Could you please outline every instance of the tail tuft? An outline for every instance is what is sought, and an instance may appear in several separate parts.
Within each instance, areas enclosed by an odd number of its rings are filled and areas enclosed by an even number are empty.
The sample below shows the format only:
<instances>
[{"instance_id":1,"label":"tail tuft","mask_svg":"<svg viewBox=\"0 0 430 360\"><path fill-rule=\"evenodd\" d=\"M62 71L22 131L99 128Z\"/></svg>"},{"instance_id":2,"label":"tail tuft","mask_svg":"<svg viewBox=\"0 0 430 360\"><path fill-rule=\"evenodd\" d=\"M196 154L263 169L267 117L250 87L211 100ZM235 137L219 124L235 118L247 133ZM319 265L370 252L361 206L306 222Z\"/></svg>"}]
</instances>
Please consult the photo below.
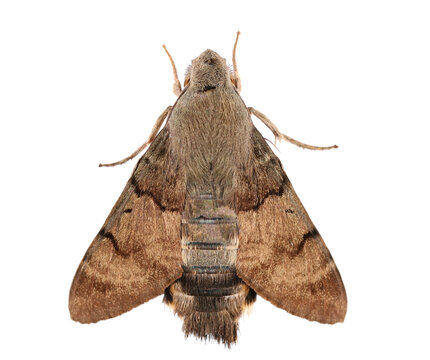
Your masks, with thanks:
<instances>
[{"instance_id":1,"label":"tail tuft","mask_svg":"<svg viewBox=\"0 0 430 360\"><path fill-rule=\"evenodd\" d=\"M184 317L183 330L186 336L193 335L204 340L212 340L212 339L229 347L236 342L237 338L238 324L238 318L234 316L226 310L222 310L217 312L194 312Z\"/></svg>"}]
</instances>

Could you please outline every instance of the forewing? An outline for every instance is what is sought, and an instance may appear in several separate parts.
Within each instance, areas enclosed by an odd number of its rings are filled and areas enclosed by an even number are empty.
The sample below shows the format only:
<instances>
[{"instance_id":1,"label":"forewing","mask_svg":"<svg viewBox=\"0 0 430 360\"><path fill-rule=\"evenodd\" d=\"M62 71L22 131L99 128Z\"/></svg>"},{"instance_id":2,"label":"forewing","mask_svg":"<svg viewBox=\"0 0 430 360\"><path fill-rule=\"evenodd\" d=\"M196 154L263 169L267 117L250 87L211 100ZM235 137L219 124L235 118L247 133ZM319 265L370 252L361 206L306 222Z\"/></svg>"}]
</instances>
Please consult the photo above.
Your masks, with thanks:
<instances>
[{"instance_id":1,"label":"forewing","mask_svg":"<svg viewBox=\"0 0 430 360\"><path fill-rule=\"evenodd\" d=\"M179 181L181 170L174 166L174 161L170 158L168 130L163 129L138 164L124 190L99 233L91 244L78 268L70 290L69 308L72 319L83 323L89 323L117 316L163 293L165 288L181 276L180 224L181 220L180 210L185 192L183 188L183 181Z\"/></svg>"},{"instance_id":2,"label":"forewing","mask_svg":"<svg viewBox=\"0 0 430 360\"><path fill-rule=\"evenodd\" d=\"M239 246L236 266L238 275L261 296L292 314L311 320L327 323L342 322L345 316L347 305L346 293L338 270L323 240L311 221L283 170L279 160L273 153L259 132L255 129L253 135L254 156L253 163L253 183L258 185L251 187L257 194L254 198L259 199L253 208L243 208L238 210L239 234ZM272 179L277 179L275 185Z\"/></svg>"}]
</instances>

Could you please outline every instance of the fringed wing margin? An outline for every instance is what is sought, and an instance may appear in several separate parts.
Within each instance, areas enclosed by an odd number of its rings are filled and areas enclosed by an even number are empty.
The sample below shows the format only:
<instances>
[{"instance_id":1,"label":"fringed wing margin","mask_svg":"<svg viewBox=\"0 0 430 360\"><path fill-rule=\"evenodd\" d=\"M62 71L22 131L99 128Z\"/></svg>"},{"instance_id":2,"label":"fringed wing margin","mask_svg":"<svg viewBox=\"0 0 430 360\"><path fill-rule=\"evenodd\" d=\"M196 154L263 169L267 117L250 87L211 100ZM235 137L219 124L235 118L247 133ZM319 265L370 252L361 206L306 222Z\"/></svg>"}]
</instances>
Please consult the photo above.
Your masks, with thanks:
<instances>
[{"instance_id":1,"label":"fringed wing margin","mask_svg":"<svg viewBox=\"0 0 430 360\"><path fill-rule=\"evenodd\" d=\"M343 322L346 313L347 301L345 289L339 272L329 251L319 233L312 223L286 175L279 160L273 153L259 132L255 128L252 136L253 146L253 169L252 178L249 178L249 188L254 192L253 201L238 202L239 245L236 266L238 276L260 295L278 307L298 316L323 323Z\"/></svg>"},{"instance_id":2,"label":"fringed wing margin","mask_svg":"<svg viewBox=\"0 0 430 360\"><path fill-rule=\"evenodd\" d=\"M163 293L166 288L182 275L180 239L181 209L185 197L184 181L180 179L181 171L170 154L168 130L163 129L148 150L140 160L126 186L102 228L88 249L78 268L70 290L69 307L71 318L82 323L90 323L117 316Z\"/></svg>"}]
</instances>

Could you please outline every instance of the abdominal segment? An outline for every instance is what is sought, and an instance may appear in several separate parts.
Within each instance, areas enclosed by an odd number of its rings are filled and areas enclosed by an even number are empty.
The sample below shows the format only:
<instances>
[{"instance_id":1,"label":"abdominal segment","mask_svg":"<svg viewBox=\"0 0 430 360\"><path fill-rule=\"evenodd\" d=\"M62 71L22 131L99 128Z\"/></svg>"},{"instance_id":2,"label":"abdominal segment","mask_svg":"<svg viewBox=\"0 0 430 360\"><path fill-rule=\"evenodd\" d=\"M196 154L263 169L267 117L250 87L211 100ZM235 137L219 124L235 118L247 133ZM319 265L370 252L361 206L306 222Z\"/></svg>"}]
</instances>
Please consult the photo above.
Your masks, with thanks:
<instances>
[{"instance_id":1,"label":"abdominal segment","mask_svg":"<svg viewBox=\"0 0 430 360\"><path fill-rule=\"evenodd\" d=\"M164 302L172 306L176 314L184 320L183 329L186 335L193 335L203 339L214 339L227 345L235 342L237 338L238 320L244 309L255 301L256 295L253 290L237 277L235 267L238 244L238 232L237 217L233 210L224 205L222 201L214 199L210 196L202 196L189 199L182 218L181 237L183 268L184 272L182 277L165 290Z\"/></svg>"}]
</instances>

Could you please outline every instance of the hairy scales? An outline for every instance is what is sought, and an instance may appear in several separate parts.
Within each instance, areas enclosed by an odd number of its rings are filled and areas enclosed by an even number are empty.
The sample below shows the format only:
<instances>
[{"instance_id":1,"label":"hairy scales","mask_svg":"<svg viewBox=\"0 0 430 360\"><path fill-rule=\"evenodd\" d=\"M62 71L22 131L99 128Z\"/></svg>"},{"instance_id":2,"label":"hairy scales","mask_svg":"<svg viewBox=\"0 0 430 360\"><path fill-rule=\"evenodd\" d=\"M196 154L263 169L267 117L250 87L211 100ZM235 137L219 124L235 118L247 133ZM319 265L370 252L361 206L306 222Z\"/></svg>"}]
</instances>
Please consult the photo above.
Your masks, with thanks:
<instances>
[{"instance_id":1,"label":"hairy scales","mask_svg":"<svg viewBox=\"0 0 430 360\"><path fill-rule=\"evenodd\" d=\"M238 224L235 208L235 188L240 174L249 167L250 162L251 134L254 129L246 108L236 91L230 86L212 84L210 88L196 89L187 89L175 105L167 125L172 136L172 153L184 167L186 181L187 197L182 215L181 232L181 247L184 275L166 290L164 299L184 321L183 329L186 335L192 334L202 338L211 338L229 345L237 340L238 320L246 306L252 304L255 299L255 292L237 277L235 268L238 245Z\"/></svg>"},{"instance_id":2,"label":"hairy scales","mask_svg":"<svg viewBox=\"0 0 430 360\"><path fill-rule=\"evenodd\" d=\"M223 59L210 49L194 60L186 78L186 86L173 107L168 107L158 119L150 138L151 146L138 163L123 192L84 257L77 271L70 291L69 306L72 319L86 324L117 316L164 292L164 299L184 321L183 329L186 335L192 334L204 339L214 339L229 346L237 339L238 320L244 309L255 301L257 293L279 307L297 316L325 323L343 322L347 305L346 293L339 273L331 255L302 205L286 175L279 160L253 125L249 114L257 115L273 131L280 132L264 115L246 106L239 95L240 81L235 63L233 75ZM166 126L154 137L166 116ZM129 160L133 155L117 163Z\"/></svg>"},{"instance_id":3,"label":"hairy scales","mask_svg":"<svg viewBox=\"0 0 430 360\"><path fill-rule=\"evenodd\" d=\"M237 339L238 320L245 306L252 301L246 300L251 290L247 285L236 276L235 265L238 246L238 231L237 218L234 211L224 204L223 200L217 200L207 194L188 199L182 218L181 231L181 244L184 275L167 289L164 301L173 307L176 314L183 318L184 324L183 328L187 336L192 334L202 338L212 338L228 345Z\"/></svg>"},{"instance_id":4,"label":"hairy scales","mask_svg":"<svg viewBox=\"0 0 430 360\"><path fill-rule=\"evenodd\" d=\"M191 196L202 194L212 194L215 198L227 200L232 207L234 203L234 190L238 173L244 169L249 169L251 145L251 135L253 127L248 111L235 89L230 86L222 84L208 91L202 92L192 88L186 89L175 105L173 109L167 125L171 136L171 145L173 154L184 167L187 187L187 193Z\"/></svg>"}]
</instances>

